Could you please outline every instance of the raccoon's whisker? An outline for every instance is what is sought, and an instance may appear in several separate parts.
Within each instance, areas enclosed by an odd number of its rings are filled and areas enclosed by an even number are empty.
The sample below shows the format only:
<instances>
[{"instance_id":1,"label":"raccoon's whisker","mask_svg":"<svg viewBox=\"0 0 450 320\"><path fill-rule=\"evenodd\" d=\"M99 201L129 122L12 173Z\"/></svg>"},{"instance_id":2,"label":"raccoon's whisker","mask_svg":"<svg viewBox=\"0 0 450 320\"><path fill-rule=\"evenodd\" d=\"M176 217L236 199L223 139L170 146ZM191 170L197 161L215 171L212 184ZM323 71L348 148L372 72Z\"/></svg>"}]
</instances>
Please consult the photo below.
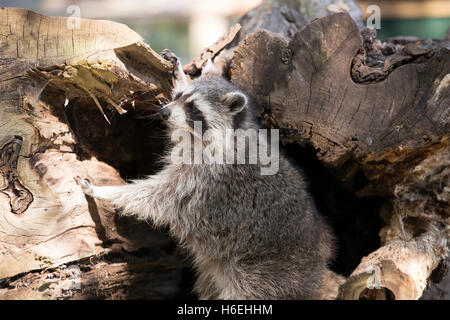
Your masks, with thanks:
<instances>
[{"instance_id":1,"label":"raccoon's whisker","mask_svg":"<svg viewBox=\"0 0 450 320\"><path fill-rule=\"evenodd\" d=\"M198 133L195 132L191 127L187 127L175 126L176 129L178 129L186 131L192 134L192 135L201 139L202 137L203 136L199 136Z\"/></svg>"},{"instance_id":2,"label":"raccoon's whisker","mask_svg":"<svg viewBox=\"0 0 450 320\"><path fill-rule=\"evenodd\" d=\"M135 116L135 118L140 119L152 119L159 118L159 114L157 113L153 113L155 114L145 115L139 116Z\"/></svg>"}]
</instances>

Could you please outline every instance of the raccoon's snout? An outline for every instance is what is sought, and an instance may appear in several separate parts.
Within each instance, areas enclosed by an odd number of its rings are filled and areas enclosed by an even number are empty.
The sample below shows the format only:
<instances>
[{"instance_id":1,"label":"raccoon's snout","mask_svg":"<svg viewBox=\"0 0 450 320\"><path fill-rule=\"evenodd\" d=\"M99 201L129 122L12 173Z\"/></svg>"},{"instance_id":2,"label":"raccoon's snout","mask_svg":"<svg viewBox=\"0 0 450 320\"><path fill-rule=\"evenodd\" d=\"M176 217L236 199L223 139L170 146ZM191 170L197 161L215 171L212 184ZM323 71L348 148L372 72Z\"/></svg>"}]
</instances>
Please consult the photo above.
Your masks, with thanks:
<instances>
[{"instance_id":1,"label":"raccoon's snout","mask_svg":"<svg viewBox=\"0 0 450 320\"><path fill-rule=\"evenodd\" d=\"M160 115L163 120L168 120L168 119L170 116L171 112L169 108L165 107L160 110Z\"/></svg>"}]
</instances>

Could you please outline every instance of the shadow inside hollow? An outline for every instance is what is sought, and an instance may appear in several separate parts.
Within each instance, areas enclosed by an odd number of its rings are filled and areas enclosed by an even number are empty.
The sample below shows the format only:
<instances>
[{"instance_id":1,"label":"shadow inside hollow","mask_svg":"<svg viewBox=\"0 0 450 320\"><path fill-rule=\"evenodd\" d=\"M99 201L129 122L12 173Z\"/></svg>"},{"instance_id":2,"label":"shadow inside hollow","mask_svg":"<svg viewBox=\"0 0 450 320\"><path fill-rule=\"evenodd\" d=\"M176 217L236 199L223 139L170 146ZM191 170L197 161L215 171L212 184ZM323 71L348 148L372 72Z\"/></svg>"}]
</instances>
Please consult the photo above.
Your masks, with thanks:
<instances>
[{"instance_id":1,"label":"shadow inside hollow","mask_svg":"<svg viewBox=\"0 0 450 320\"><path fill-rule=\"evenodd\" d=\"M379 238L378 234L383 225L382 220L379 215L379 211L382 200L378 198L358 198L352 192L345 190L331 173L321 163L316 157L316 153L312 147L301 147L295 144L288 144L285 148L286 153L303 171L307 176L310 190L314 198L319 211L327 220L333 229L337 239L337 254L335 259L331 266L332 270L340 274L347 276L359 265L361 258L378 249L379 245Z\"/></svg>"}]
</instances>

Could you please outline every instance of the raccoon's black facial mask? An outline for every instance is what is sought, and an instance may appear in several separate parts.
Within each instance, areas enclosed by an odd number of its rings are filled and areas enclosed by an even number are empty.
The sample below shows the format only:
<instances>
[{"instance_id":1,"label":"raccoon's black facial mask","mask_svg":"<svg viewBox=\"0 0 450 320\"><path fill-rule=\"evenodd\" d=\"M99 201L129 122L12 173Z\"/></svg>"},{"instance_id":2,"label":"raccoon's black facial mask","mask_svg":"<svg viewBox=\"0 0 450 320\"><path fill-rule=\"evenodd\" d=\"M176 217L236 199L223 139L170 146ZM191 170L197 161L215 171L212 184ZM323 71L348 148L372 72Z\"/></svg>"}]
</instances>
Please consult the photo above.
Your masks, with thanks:
<instances>
[{"instance_id":1,"label":"raccoon's black facial mask","mask_svg":"<svg viewBox=\"0 0 450 320\"><path fill-rule=\"evenodd\" d=\"M201 122L202 128L202 133L204 133L209 127L204 115L198 108L195 102L196 101L191 100L183 105L184 110L186 114L186 118L187 122L192 129L194 129L194 122L199 121L197 122Z\"/></svg>"}]
</instances>

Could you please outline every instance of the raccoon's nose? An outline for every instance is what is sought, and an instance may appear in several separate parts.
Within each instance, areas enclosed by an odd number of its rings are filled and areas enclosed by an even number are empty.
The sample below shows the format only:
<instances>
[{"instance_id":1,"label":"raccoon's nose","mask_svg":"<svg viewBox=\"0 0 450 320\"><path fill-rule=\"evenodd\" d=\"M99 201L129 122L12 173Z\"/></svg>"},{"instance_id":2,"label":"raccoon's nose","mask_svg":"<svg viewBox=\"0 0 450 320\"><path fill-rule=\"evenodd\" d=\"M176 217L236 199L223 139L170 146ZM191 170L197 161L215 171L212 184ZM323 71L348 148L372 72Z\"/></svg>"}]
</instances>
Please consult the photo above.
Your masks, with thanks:
<instances>
[{"instance_id":1,"label":"raccoon's nose","mask_svg":"<svg viewBox=\"0 0 450 320\"><path fill-rule=\"evenodd\" d=\"M160 110L160 115L162 119L167 120L170 116L171 112L169 108L165 107Z\"/></svg>"}]
</instances>

